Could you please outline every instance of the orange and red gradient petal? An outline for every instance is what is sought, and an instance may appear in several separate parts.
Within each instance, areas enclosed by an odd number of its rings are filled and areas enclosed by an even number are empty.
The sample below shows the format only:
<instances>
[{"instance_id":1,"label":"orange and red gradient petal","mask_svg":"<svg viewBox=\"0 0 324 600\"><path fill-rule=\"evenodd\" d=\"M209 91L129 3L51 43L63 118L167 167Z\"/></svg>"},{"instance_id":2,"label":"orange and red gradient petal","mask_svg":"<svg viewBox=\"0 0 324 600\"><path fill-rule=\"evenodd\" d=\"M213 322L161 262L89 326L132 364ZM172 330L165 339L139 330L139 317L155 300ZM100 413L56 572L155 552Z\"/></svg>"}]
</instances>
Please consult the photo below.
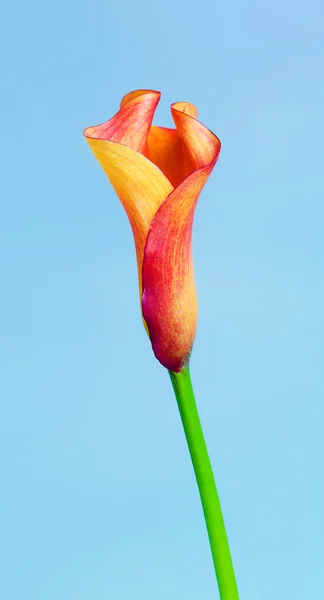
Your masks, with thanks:
<instances>
[{"instance_id":1,"label":"orange and red gradient petal","mask_svg":"<svg viewBox=\"0 0 324 600\"><path fill-rule=\"evenodd\" d=\"M103 124L87 128L84 133L87 138L94 138L119 143L139 152L143 153L151 126L155 111L161 96L160 92L145 90L138 90L129 94L122 99L120 110L109 120Z\"/></svg>"},{"instance_id":2,"label":"orange and red gradient petal","mask_svg":"<svg viewBox=\"0 0 324 600\"><path fill-rule=\"evenodd\" d=\"M188 362L195 337L197 318L197 304L192 255L192 228L195 209L199 195L217 160L220 149L220 142L214 134L204 132L201 146L199 136L195 134L195 130L200 131L202 125L192 117L187 116L189 123L178 123L183 141L191 139L195 145L192 149L186 148L186 159L191 166L197 165L195 170L175 189L161 206L153 220L148 236L144 252L142 312L147 325L154 353L163 366L174 372L180 372Z\"/></svg>"},{"instance_id":3,"label":"orange and red gradient petal","mask_svg":"<svg viewBox=\"0 0 324 600\"><path fill-rule=\"evenodd\" d=\"M86 128L84 134L91 148L113 186L128 216L134 236L137 258L140 288L141 289L143 253L148 231L154 216L160 206L173 189L171 183L158 167L151 162L140 153L146 143L148 133L159 97L157 92L146 92L132 97L110 121L99 126Z\"/></svg>"},{"instance_id":4,"label":"orange and red gradient petal","mask_svg":"<svg viewBox=\"0 0 324 600\"><path fill-rule=\"evenodd\" d=\"M172 116L180 138L182 142L182 146L184 154L184 160L189 174L198 169L210 164L214 159L216 153L218 157L220 149L220 142L216 136L206 127L196 119L196 114L188 103L179 102L173 104L171 107Z\"/></svg>"}]
</instances>

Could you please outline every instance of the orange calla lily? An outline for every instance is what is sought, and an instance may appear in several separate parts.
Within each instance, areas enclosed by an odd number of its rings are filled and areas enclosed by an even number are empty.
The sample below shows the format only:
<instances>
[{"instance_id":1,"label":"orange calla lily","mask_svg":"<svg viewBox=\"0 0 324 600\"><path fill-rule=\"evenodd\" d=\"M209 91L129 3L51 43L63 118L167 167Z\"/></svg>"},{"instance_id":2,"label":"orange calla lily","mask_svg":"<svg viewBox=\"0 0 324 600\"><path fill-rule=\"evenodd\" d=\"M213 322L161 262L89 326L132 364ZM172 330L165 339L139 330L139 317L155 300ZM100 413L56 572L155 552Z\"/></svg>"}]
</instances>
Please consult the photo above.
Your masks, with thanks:
<instances>
[{"instance_id":1,"label":"orange calla lily","mask_svg":"<svg viewBox=\"0 0 324 600\"><path fill-rule=\"evenodd\" d=\"M153 117L160 98L159 91L139 90L127 94L122 100L120 110L108 121L100 125L87 128L84 134L94 154L106 173L127 213L133 232L136 250L142 313L156 358L170 371L180 372L188 362L195 336L197 317L197 305L192 256L192 227L195 207L200 193L218 158L221 145L219 139L196 119L197 111L193 105L183 102L172 104L171 110L176 129L152 126Z\"/></svg>"}]
</instances>

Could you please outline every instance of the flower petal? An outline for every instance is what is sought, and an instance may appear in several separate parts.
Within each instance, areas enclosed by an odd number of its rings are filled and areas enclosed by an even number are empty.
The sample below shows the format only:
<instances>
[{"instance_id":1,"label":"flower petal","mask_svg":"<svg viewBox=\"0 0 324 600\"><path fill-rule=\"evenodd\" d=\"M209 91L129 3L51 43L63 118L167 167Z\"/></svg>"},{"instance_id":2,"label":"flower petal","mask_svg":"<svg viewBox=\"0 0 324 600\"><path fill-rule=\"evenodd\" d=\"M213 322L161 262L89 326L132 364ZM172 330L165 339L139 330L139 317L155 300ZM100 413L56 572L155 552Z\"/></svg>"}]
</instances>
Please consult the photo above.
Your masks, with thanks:
<instances>
[{"instance_id":1,"label":"flower petal","mask_svg":"<svg viewBox=\"0 0 324 600\"><path fill-rule=\"evenodd\" d=\"M115 142L122 144L142 153L145 149L147 137L150 129L155 111L161 96L160 92L145 90L138 90L126 95L122 100L120 110L108 121L100 125L87 128L84 133L87 138L93 138Z\"/></svg>"},{"instance_id":2,"label":"flower petal","mask_svg":"<svg viewBox=\"0 0 324 600\"><path fill-rule=\"evenodd\" d=\"M171 110L173 119L182 142L186 165L190 173L213 162L216 153L217 159L220 149L220 142L216 136L207 128L195 118L195 114L187 103L179 102L172 105Z\"/></svg>"},{"instance_id":3,"label":"flower petal","mask_svg":"<svg viewBox=\"0 0 324 600\"><path fill-rule=\"evenodd\" d=\"M154 353L163 366L174 372L179 372L188 362L195 336L197 316L197 305L192 255L192 228L195 209L199 195L217 160L220 150L220 142L218 138L192 117L182 112L181 106L173 105L173 115L183 146L187 168L193 171L169 196L158 210L154 218L148 235L144 253L142 312L148 328Z\"/></svg>"},{"instance_id":4,"label":"flower petal","mask_svg":"<svg viewBox=\"0 0 324 600\"><path fill-rule=\"evenodd\" d=\"M152 162L158 166L170 181L175 188L180 184L190 172L186 163L185 150L183 146L183 141L177 130L162 127L152 126L148 136L145 154ZM184 114L196 118L197 114L197 110L195 106L189 103L177 103L177 107Z\"/></svg>"},{"instance_id":5,"label":"flower petal","mask_svg":"<svg viewBox=\"0 0 324 600\"><path fill-rule=\"evenodd\" d=\"M145 154L150 161L157 165L169 180L175 188L186 176L184 161L184 156L181 139L176 129L170 129L156 126L152 126L147 139L147 145L145 150Z\"/></svg>"},{"instance_id":6,"label":"flower petal","mask_svg":"<svg viewBox=\"0 0 324 600\"><path fill-rule=\"evenodd\" d=\"M91 148L112 184L124 207L131 225L135 242L137 258L140 289L142 289L142 267L144 248L149 228L156 211L173 189L171 183L158 167L146 158L141 153L146 144L147 137L151 124L154 112L160 97L158 92L142 92L134 94L112 119L102 125L87 128L84 134Z\"/></svg>"}]
</instances>

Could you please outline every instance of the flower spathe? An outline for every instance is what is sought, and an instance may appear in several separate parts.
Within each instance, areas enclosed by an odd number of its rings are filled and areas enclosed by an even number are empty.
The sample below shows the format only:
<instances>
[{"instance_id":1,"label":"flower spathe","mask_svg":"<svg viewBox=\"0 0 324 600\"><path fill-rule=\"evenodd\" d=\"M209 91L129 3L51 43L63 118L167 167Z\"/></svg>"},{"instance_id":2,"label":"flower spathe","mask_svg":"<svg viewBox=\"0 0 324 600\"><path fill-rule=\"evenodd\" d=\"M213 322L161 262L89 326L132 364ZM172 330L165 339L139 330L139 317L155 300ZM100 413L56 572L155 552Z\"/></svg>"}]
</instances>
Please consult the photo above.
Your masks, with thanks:
<instances>
[{"instance_id":1,"label":"flower spathe","mask_svg":"<svg viewBox=\"0 0 324 600\"><path fill-rule=\"evenodd\" d=\"M197 317L197 305L192 256L192 229L194 213L199 195L217 160L221 147L219 139L196 119L197 111L192 104L181 102L173 104L171 108L175 129L152 126L153 117L160 98L160 92L145 90L137 90L126 95L122 100L120 110L108 121L100 125L87 128L84 134L91 148L113 186L128 216L135 241L142 312L156 358L168 369L175 372L181 371L188 362L195 336Z\"/></svg>"}]
</instances>

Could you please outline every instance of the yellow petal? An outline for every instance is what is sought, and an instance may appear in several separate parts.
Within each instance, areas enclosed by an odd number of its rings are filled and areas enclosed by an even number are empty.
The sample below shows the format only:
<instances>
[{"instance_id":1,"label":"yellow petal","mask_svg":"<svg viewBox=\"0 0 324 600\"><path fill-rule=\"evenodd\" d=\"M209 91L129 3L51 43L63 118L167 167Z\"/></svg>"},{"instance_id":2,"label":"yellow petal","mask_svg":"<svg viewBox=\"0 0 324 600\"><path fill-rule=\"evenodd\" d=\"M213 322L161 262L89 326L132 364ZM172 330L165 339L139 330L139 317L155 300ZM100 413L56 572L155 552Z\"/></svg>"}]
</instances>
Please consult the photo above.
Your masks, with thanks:
<instances>
[{"instance_id":1,"label":"yellow petal","mask_svg":"<svg viewBox=\"0 0 324 600\"><path fill-rule=\"evenodd\" d=\"M87 128L84 134L91 148L113 186L128 216L133 232L136 250L140 288L140 294L142 287L142 266L145 241L154 216L162 203L174 188L158 167L140 153L145 147L155 108L159 99L159 94L155 92L146 92L133 96L111 120L99 126Z\"/></svg>"}]
</instances>

